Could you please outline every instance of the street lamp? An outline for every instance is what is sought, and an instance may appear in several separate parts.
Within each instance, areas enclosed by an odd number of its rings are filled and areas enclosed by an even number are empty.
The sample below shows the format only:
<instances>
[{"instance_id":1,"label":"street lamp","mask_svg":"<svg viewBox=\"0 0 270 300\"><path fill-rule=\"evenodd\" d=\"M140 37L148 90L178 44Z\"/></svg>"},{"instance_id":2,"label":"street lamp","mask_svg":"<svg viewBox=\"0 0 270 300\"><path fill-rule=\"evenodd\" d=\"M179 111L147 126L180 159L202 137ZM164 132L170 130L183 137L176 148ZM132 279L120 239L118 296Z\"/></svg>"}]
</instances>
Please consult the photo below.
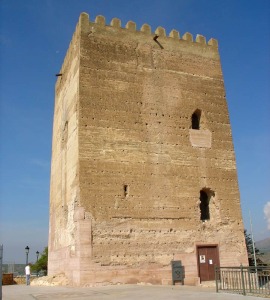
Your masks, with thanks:
<instances>
[{"instance_id":1,"label":"street lamp","mask_svg":"<svg viewBox=\"0 0 270 300\"><path fill-rule=\"evenodd\" d=\"M40 251L36 251L37 259L38 262L39 252Z\"/></svg>"},{"instance_id":2,"label":"street lamp","mask_svg":"<svg viewBox=\"0 0 270 300\"><path fill-rule=\"evenodd\" d=\"M25 247L26 257L26 265L28 265L28 258L29 250L30 250L29 246L27 246Z\"/></svg>"}]
</instances>

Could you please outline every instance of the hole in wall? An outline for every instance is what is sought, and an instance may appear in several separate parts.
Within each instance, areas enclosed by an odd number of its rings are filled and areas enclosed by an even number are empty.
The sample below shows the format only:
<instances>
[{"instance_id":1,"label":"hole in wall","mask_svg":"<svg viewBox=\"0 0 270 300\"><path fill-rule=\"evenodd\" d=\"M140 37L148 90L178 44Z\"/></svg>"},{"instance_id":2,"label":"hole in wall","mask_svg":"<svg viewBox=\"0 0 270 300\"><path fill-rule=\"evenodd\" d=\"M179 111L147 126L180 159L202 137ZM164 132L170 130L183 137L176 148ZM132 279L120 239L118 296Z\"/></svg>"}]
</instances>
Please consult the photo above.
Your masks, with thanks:
<instances>
[{"instance_id":1,"label":"hole in wall","mask_svg":"<svg viewBox=\"0 0 270 300\"><path fill-rule=\"evenodd\" d=\"M210 208L209 208L211 197L215 195L214 192L209 189L204 189L200 191L200 211L201 215L200 217L201 221L211 220L210 219Z\"/></svg>"},{"instance_id":2,"label":"hole in wall","mask_svg":"<svg viewBox=\"0 0 270 300\"><path fill-rule=\"evenodd\" d=\"M201 111L197 109L192 115L191 120L191 124L192 122L191 127L193 129L198 130L200 129L200 125Z\"/></svg>"},{"instance_id":3,"label":"hole in wall","mask_svg":"<svg viewBox=\"0 0 270 300\"><path fill-rule=\"evenodd\" d=\"M125 183L123 187L124 193L124 197L127 198L129 194L129 186L126 184Z\"/></svg>"}]
</instances>

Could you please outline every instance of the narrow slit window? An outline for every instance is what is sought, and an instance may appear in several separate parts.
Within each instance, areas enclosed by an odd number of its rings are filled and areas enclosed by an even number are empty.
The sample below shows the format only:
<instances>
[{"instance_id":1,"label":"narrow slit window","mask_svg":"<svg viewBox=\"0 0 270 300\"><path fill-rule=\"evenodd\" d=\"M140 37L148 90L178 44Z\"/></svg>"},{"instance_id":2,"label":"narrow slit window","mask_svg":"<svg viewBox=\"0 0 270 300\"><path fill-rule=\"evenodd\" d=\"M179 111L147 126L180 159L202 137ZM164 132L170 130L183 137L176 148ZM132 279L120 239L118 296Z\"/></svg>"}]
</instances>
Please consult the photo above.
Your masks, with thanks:
<instances>
[{"instance_id":1,"label":"narrow slit window","mask_svg":"<svg viewBox=\"0 0 270 300\"><path fill-rule=\"evenodd\" d=\"M199 218L203 221L208 220L210 219L209 204L209 198L208 194L204 191L200 191L200 206L201 218Z\"/></svg>"},{"instance_id":2,"label":"narrow slit window","mask_svg":"<svg viewBox=\"0 0 270 300\"><path fill-rule=\"evenodd\" d=\"M68 134L68 121L66 121L62 132L62 143L66 143L67 142Z\"/></svg>"},{"instance_id":3,"label":"narrow slit window","mask_svg":"<svg viewBox=\"0 0 270 300\"><path fill-rule=\"evenodd\" d=\"M129 194L129 186L128 185L124 185L124 197L127 198Z\"/></svg>"},{"instance_id":4,"label":"narrow slit window","mask_svg":"<svg viewBox=\"0 0 270 300\"><path fill-rule=\"evenodd\" d=\"M192 124L191 127L192 129L199 130L200 128L200 124L201 112L200 110L196 110L192 115L191 120Z\"/></svg>"}]
</instances>

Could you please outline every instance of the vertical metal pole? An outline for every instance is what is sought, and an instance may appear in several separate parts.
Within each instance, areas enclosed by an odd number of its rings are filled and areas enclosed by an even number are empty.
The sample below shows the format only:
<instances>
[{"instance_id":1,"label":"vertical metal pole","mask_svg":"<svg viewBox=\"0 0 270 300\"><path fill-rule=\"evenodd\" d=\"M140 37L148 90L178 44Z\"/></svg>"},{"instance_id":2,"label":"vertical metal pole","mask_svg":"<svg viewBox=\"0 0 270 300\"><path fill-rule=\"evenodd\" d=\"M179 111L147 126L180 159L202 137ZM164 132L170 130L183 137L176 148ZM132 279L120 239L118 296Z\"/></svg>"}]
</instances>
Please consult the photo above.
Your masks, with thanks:
<instances>
[{"instance_id":1,"label":"vertical metal pole","mask_svg":"<svg viewBox=\"0 0 270 300\"><path fill-rule=\"evenodd\" d=\"M216 291L218 294L218 275L217 277L218 268L219 267L215 266L215 275L216 287Z\"/></svg>"},{"instance_id":2,"label":"vertical metal pole","mask_svg":"<svg viewBox=\"0 0 270 300\"><path fill-rule=\"evenodd\" d=\"M248 276L249 290L250 294L252 290L251 282L250 273L250 267L248 267Z\"/></svg>"},{"instance_id":3,"label":"vertical metal pole","mask_svg":"<svg viewBox=\"0 0 270 300\"><path fill-rule=\"evenodd\" d=\"M3 250L3 245L0 245L0 300L2 300L2 266Z\"/></svg>"},{"instance_id":4,"label":"vertical metal pole","mask_svg":"<svg viewBox=\"0 0 270 300\"><path fill-rule=\"evenodd\" d=\"M257 262L256 257L255 246L253 232L253 228L252 223L250 210L249 209L250 223L251 237L252 241L253 255L255 269L256 279L256 287L257 289L259 285L258 284L258 277Z\"/></svg>"},{"instance_id":5,"label":"vertical metal pole","mask_svg":"<svg viewBox=\"0 0 270 300\"><path fill-rule=\"evenodd\" d=\"M253 253L254 265L256 269L256 273L257 271L257 263L256 259L255 246L253 234L253 227L252 225L251 214L249 210L250 221L250 225L251 235L252 243Z\"/></svg>"},{"instance_id":6,"label":"vertical metal pole","mask_svg":"<svg viewBox=\"0 0 270 300\"><path fill-rule=\"evenodd\" d=\"M242 285L243 291L243 295L246 295L245 284L244 275L243 268L242 264L240 265L241 273Z\"/></svg>"}]
</instances>

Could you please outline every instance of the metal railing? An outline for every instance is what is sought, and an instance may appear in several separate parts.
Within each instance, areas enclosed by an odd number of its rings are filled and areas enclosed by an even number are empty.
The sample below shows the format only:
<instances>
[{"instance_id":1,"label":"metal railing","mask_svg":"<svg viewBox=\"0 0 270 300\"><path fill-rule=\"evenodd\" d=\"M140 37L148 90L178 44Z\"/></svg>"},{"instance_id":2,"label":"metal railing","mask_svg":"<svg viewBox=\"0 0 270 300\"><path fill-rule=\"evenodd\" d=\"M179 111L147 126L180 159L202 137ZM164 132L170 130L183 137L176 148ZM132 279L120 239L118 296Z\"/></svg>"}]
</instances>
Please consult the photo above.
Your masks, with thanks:
<instances>
[{"instance_id":1,"label":"metal railing","mask_svg":"<svg viewBox=\"0 0 270 300\"><path fill-rule=\"evenodd\" d=\"M254 267L245 267L242 266L238 267L215 267L216 288L216 292L222 291L227 292L236 293L245 295L270 296L270 267L260 267L262 266Z\"/></svg>"}]
</instances>

